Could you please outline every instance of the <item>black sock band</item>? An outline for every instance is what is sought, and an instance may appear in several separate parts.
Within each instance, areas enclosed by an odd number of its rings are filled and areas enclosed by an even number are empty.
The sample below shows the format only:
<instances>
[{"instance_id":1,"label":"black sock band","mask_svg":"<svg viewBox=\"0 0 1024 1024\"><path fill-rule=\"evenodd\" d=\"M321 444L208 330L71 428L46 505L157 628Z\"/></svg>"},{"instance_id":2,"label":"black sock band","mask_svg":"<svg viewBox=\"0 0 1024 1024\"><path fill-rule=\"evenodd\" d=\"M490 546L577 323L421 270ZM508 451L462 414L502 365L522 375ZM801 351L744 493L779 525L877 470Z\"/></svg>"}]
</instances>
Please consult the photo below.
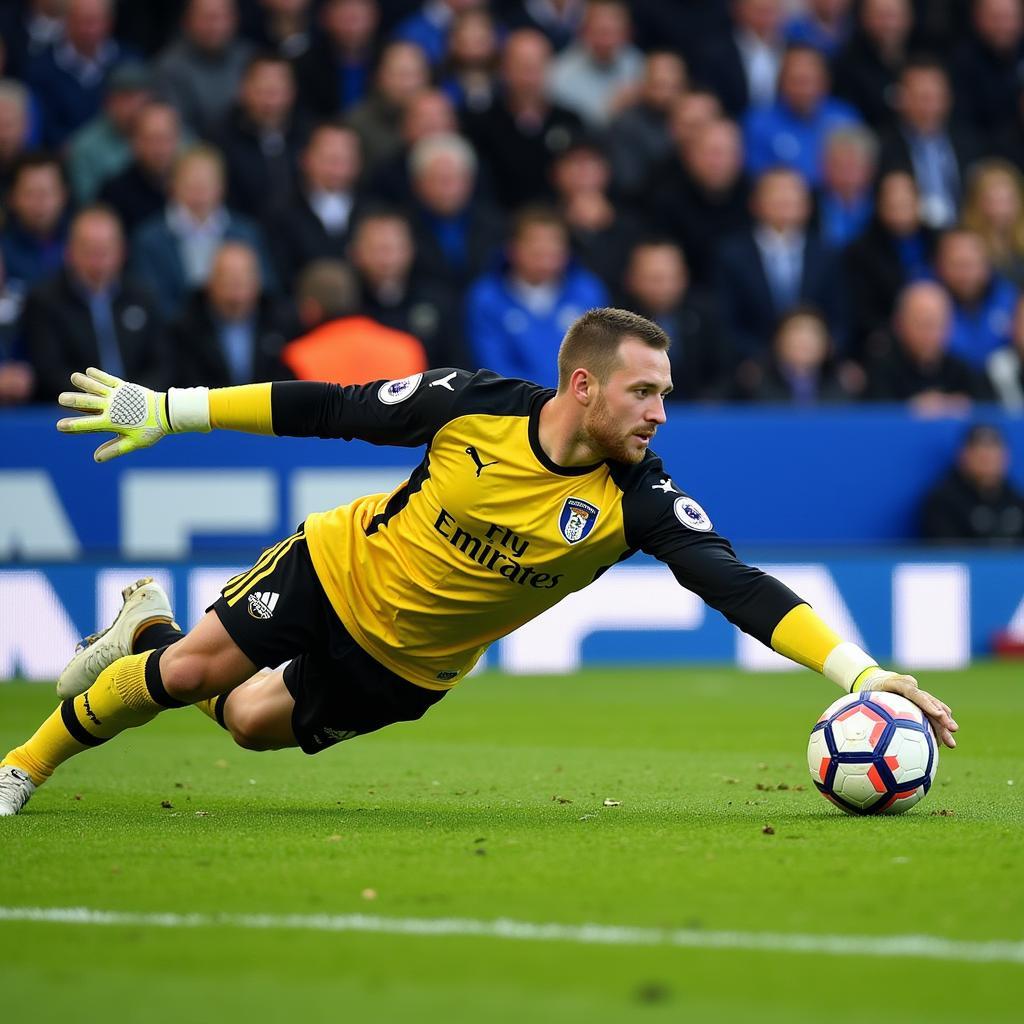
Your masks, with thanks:
<instances>
[{"instance_id":1,"label":"black sock band","mask_svg":"<svg viewBox=\"0 0 1024 1024\"><path fill-rule=\"evenodd\" d=\"M63 724L73 739L84 746L93 747L103 744L107 740L91 735L79 721L75 711L73 699L66 699L61 704L61 716Z\"/></svg>"},{"instance_id":2,"label":"black sock band","mask_svg":"<svg viewBox=\"0 0 1024 1024\"><path fill-rule=\"evenodd\" d=\"M170 697L164 686L160 675L159 666L160 657L167 646L158 649L147 659L145 667L145 681L151 700L165 708L179 708L187 706L187 702L182 702Z\"/></svg>"},{"instance_id":3,"label":"black sock band","mask_svg":"<svg viewBox=\"0 0 1024 1024\"><path fill-rule=\"evenodd\" d=\"M225 720L225 714L226 702L230 694L224 694L215 698L212 703L212 707L217 722L223 729L228 730Z\"/></svg>"},{"instance_id":4,"label":"black sock band","mask_svg":"<svg viewBox=\"0 0 1024 1024\"><path fill-rule=\"evenodd\" d=\"M133 653L139 653L164 647L174 643L181 639L185 635L182 631L167 621L157 621L144 627L137 635L132 646Z\"/></svg>"}]
</instances>

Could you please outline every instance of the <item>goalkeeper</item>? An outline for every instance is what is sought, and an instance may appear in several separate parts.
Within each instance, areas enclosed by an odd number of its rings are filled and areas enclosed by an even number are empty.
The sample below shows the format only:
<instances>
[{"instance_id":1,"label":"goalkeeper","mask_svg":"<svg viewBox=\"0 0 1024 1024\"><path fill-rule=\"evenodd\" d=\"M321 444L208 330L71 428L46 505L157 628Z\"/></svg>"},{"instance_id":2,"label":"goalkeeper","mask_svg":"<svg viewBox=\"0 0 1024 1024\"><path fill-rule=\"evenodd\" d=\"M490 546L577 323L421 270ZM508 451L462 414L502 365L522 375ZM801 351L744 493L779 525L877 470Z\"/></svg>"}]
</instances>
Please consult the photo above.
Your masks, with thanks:
<instances>
[{"instance_id":1,"label":"goalkeeper","mask_svg":"<svg viewBox=\"0 0 1024 1024\"><path fill-rule=\"evenodd\" d=\"M559 348L557 392L490 373L447 369L361 386L292 382L156 393L93 368L71 378L78 390L60 395L61 404L85 414L58 422L64 432L113 432L94 454L100 463L153 444L170 433L227 429L277 435L359 438L379 445L428 446L421 464L393 491L310 516L296 533L264 552L250 570L228 581L203 619L183 636L164 593L149 580L127 587L124 604L110 629L85 641L58 680L61 703L32 736L0 761L0 814L15 814L63 762L171 709L195 704L249 750L297 746L309 754L394 722L419 718L470 670L489 645L594 580L607 568L641 549L666 563L678 581L745 631L794 661L822 673L845 690L882 689L903 694L924 710L941 741L952 748L957 727L947 706L918 688L914 678L882 670L868 654L834 634L804 601L773 577L740 562L699 502L680 489L650 448L672 387L665 332L645 318L620 310L595 308L573 323Z\"/></svg>"}]
</instances>

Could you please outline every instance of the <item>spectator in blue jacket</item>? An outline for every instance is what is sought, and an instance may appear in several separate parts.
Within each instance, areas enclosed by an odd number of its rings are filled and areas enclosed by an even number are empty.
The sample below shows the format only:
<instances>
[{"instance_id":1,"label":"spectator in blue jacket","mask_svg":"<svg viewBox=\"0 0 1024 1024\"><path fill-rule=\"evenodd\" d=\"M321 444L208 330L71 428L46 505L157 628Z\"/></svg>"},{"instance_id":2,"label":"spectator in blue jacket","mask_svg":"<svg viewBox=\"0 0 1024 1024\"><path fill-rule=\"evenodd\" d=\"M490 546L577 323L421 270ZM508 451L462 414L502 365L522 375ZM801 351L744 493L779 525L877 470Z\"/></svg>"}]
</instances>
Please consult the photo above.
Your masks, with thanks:
<instances>
[{"instance_id":1,"label":"spectator in blue jacket","mask_svg":"<svg viewBox=\"0 0 1024 1024\"><path fill-rule=\"evenodd\" d=\"M417 13L411 15L399 23L394 33L394 39L419 45L433 66L439 65L447 52L448 36L457 15L463 11L482 6L482 0L432 0L423 5Z\"/></svg>"},{"instance_id":2,"label":"spectator in blue jacket","mask_svg":"<svg viewBox=\"0 0 1024 1024\"><path fill-rule=\"evenodd\" d=\"M818 220L822 239L833 248L842 249L858 238L870 223L874 208L872 189L878 157L878 142L872 132L864 126L851 125L834 131L826 141L823 162L823 181L818 197Z\"/></svg>"},{"instance_id":3,"label":"spectator in blue jacket","mask_svg":"<svg viewBox=\"0 0 1024 1024\"><path fill-rule=\"evenodd\" d=\"M189 292L205 286L216 253L224 241L241 241L252 247L259 257L264 282L277 286L262 233L257 225L224 206L225 174L223 159L217 151L207 146L195 146L178 160L173 175L169 201L166 210L141 223L132 240L130 262L131 275L149 288L157 300L162 316L169 320L180 312Z\"/></svg>"},{"instance_id":4,"label":"spectator in blue jacket","mask_svg":"<svg viewBox=\"0 0 1024 1024\"><path fill-rule=\"evenodd\" d=\"M1012 331L1013 315L1018 293L1011 283L993 270L981 236L973 231L960 228L945 232L940 238L936 253L936 275L952 300L952 323L949 352L980 372L991 353L1009 344Z\"/></svg>"},{"instance_id":5,"label":"spectator in blue jacket","mask_svg":"<svg viewBox=\"0 0 1024 1024\"><path fill-rule=\"evenodd\" d=\"M568 324L588 309L607 305L607 293L597 277L571 264L568 231L556 213L542 207L525 207L516 216L507 246L507 264L481 277L472 285L467 298L467 335L474 364L510 377L527 379L553 387L557 382L554 356Z\"/></svg>"},{"instance_id":6,"label":"spectator in blue jacket","mask_svg":"<svg viewBox=\"0 0 1024 1024\"><path fill-rule=\"evenodd\" d=\"M825 143L829 135L838 128L861 122L858 114L849 104L829 96L829 74L825 60L819 51L810 46L799 44L787 48L780 72L778 95L774 103L764 108L749 110L743 121L747 171L756 176L772 166L786 166L798 171L813 189L822 183L822 166Z\"/></svg>"}]
</instances>

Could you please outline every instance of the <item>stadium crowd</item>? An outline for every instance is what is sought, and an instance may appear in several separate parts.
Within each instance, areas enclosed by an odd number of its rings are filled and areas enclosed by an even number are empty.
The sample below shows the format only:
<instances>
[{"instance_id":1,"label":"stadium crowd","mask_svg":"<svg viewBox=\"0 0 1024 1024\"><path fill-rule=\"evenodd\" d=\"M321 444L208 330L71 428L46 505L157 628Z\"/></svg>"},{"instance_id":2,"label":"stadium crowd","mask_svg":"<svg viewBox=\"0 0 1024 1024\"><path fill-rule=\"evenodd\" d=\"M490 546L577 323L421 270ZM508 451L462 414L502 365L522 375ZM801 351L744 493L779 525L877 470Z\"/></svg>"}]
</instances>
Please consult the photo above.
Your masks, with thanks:
<instances>
[{"instance_id":1,"label":"stadium crowd","mask_svg":"<svg viewBox=\"0 0 1024 1024\"><path fill-rule=\"evenodd\" d=\"M0 5L0 256L0 404L53 401L72 371L91 364L152 386L223 385L288 376L357 382L449 365L480 367L552 385L557 346L567 325L588 307L615 304L643 313L671 334L676 399L794 402L908 401L929 412L960 411L977 399L1024 410L1024 2L1019 0L426 0L146 0L30 0Z\"/></svg>"}]
</instances>

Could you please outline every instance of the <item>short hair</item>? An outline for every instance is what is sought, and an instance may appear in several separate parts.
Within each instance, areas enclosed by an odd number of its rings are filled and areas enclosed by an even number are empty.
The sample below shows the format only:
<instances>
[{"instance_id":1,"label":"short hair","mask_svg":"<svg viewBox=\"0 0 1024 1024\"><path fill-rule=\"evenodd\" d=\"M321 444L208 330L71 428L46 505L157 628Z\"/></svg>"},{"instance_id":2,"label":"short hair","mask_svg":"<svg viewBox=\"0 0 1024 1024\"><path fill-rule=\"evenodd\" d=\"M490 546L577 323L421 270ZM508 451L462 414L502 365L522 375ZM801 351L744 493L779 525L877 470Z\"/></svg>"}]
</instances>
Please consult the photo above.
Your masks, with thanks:
<instances>
[{"instance_id":1,"label":"short hair","mask_svg":"<svg viewBox=\"0 0 1024 1024\"><path fill-rule=\"evenodd\" d=\"M101 202L94 202L79 209L71 220L69 228L69 237L73 234L78 224L88 218L102 217L113 223L119 236L123 241L124 235L124 230L122 222L117 212L110 206Z\"/></svg>"},{"instance_id":2,"label":"short hair","mask_svg":"<svg viewBox=\"0 0 1024 1024\"><path fill-rule=\"evenodd\" d=\"M538 225L556 228L564 234L567 239L569 235L568 228L563 218L555 208L544 204L532 203L519 208L513 215L509 231L509 238L514 241L519 239L529 228Z\"/></svg>"},{"instance_id":3,"label":"short hair","mask_svg":"<svg viewBox=\"0 0 1024 1024\"><path fill-rule=\"evenodd\" d=\"M67 177L64 165L55 153L47 150L31 150L22 153L15 161L9 177L9 190L13 191L17 186L22 175L30 171L46 168L52 168L57 174L63 186L67 189Z\"/></svg>"},{"instance_id":4,"label":"short hair","mask_svg":"<svg viewBox=\"0 0 1024 1024\"><path fill-rule=\"evenodd\" d=\"M940 74L948 84L950 76L945 63L935 55L928 53L916 53L910 55L905 61L899 73L901 80L909 74L918 71L928 71Z\"/></svg>"},{"instance_id":5,"label":"short hair","mask_svg":"<svg viewBox=\"0 0 1024 1024\"><path fill-rule=\"evenodd\" d=\"M251 55L245 63L242 75L243 79L247 78L259 67L266 64L283 66L293 76L293 67L288 59L273 49L265 48L257 51Z\"/></svg>"},{"instance_id":6,"label":"short hair","mask_svg":"<svg viewBox=\"0 0 1024 1024\"><path fill-rule=\"evenodd\" d=\"M449 155L455 157L468 174L476 174L477 158L471 145L459 135L452 133L444 133L426 137L415 143L410 151L409 160L411 175L415 178L419 177L434 158L440 155Z\"/></svg>"},{"instance_id":7,"label":"short hair","mask_svg":"<svg viewBox=\"0 0 1024 1024\"><path fill-rule=\"evenodd\" d=\"M351 315L358 309L358 295L355 277L349 266L342 261L334 259L319 259L311 262L303 270L297 282L296 296L299 304L311 300L320 305L325 321Z\"/></svg>"},{"instance_id":8,"label":"short hair","mask_svg":"<svg viewBox=\"0 0 1024 1024\"><path fill-rule=\"evenodd\" d=\"M222 182L226 182L226 166L224 158L220 150L214 146L204 143L199 143L189 147L179 155L173 167L172 180L176 180L182 170L187 164L198 161L204 161L213 166L219 175Z\"/></svg>"},{"instance_id":9,"label":"short hair","mask_svg":"<svg viewBox=\"0 0 1024 1024\"><path fill-rule=\"evenodd\" d=\"M653 349L667 352L671 343L668 335L661 327L639 314L621 309L605 307L592 309L574 321L565 334L558 353L558 391L563 392L567 389L571 375L578 368L585 368L594 374L603 384L619 364L619 348L625 337L634 337Z\"/></svg>"},{"instance_id":10,"label":"short hair","mask_svg":"<svg viewBox=\"0 0 1024 1024\"><path fill-rule=\"evenodd\" d=\"M836 146L849 145L856 147L867 160L873 164L877 163L879 151L879 142L877 136L868 128L859 124L848 124L835 129L828 134L825 141L825 149L826 153Z\"/></svg>"}]
</instances>

